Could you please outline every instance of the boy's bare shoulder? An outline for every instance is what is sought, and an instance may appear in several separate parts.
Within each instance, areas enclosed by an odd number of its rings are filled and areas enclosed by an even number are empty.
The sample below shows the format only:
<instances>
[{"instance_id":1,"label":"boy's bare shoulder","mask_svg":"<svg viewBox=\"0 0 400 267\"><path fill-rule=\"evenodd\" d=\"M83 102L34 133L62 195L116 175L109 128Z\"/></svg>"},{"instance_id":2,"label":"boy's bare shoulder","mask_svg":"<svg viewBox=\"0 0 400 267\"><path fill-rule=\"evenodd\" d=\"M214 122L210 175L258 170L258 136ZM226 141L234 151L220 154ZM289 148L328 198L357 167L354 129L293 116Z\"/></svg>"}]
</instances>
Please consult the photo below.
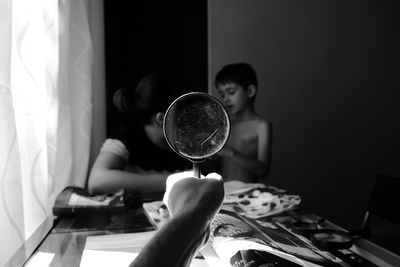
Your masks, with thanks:
<instances>
[{"instance_id":1,"label":"boy's bare shoulder","mask_svg":"<svg viewBox=\"0 0 400 267\"><path fill-rule=\"evenodd\" d=\"M257 117L255 120L259 125L263 125L270 126L271 122L268 120L261 117Z\"/></svg>"},{"instance_id":2,"label":"boy's bare shoulder","mask_svg":"<svg viewBox=\"0 0 400 267\"><path fill-rule=\"evenodd\" d=\"M259 118L257 121L257 127L258 131L262 131L265 132L263 131L269 132L271 129L272 125L270 121L262 118Z\"/></svg>"},{"instance_id":3,"label":"boy's bare shoulder","mask_svg":"<svg viewBox=\"0 0 400 267\"><path fill-rule=\"evenodd\" d=\"M271 122L268 120L258 116L257 116L247 122L252 124L257 128L270 128L271 126Z\"/></svg>"},{"instance_id":4,"label":"boy's bare shoulder","mask_svg":"<svg viewBox=\"0 0 400 267\"><path fill-rule=\"evenodd\" d=\"M272 126L270 121L262 118L260 117L254 117L253 119L239 122L237 122L235 127L237 131L246 132L268 132L270 131Z\"/></svg>"}]
</instances>

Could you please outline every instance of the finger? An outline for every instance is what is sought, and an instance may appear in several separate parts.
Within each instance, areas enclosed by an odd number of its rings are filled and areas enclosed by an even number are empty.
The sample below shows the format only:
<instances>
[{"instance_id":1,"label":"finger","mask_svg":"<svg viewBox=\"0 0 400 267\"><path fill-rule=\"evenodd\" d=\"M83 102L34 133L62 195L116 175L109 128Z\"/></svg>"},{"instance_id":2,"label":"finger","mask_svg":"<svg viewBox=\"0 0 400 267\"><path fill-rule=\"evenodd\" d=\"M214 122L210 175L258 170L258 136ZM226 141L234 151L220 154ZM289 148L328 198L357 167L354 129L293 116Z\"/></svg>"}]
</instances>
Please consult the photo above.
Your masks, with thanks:
<instances>
[{"instance_id":1,"label":"finger","mask_svg":"<svg viewBox=\"0 0 400 267\"><path fill-rule=\"evenodd\" d=\"M222 176L217 173L213 172L215 173L210 173L205 177L202 178L204 179L214 179L220 181L222 181Z\"/></svg>"}]
</instances>

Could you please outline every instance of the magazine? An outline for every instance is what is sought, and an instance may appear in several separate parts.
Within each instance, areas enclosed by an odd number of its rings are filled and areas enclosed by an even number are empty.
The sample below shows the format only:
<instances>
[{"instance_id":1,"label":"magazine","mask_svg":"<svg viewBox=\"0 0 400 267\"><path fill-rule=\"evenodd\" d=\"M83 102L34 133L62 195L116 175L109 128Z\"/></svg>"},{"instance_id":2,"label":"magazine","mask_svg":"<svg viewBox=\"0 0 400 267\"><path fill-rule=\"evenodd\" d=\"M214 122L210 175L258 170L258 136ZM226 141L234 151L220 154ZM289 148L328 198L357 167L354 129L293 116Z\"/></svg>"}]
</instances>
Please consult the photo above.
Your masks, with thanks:
<instances>
[{"instance_id":1,"label":"magazine","mask_svg":"<svg viewBox=\"0 0 400 267\"><path fill-rule=\"evenodd\" d=\"M292 209L298 207L301 201L301 197L297 195L287 194L287 191L271 186L267 186L260 184L250 184L237 181L230 181L225 183L224 182L225 192L225 196L223 202L223 208L228 209L245 216L246 217L255 219L275 215Z\"/></svg>"},{"instance_id":2,"label":"magazine","mask_svg":"<svg viewBox=\"0 0 400 267\"><path fill-rule=\"evenodd\" d=\"M71 216L93 214L101 214L122 213L131 208L135 208L140 204L136 194L122 189L113 194L109 194L95 195L91 194L84 188L76 186L68 186L58 194L54 204L52 210L54 216Z\"/></svg>"},{"instance_id":3,"label":"magazine","mask_svg":"<svg viewBox=\"0 0 400 267\"><path fill-rule=\"evenodd\" d=\"M202 253L211 266L250 267L283 266L342 266L339 259L332 255L313 246L311 242L289 230L284 224L268 219L269 216L289 211L298 206L301 200L300 196L287 194L286 191L273 187L268 187L258 184L246 184L237 181L233 183L225 182L225 196L222 207L210 226L210 236L205 252L203 248ZM160 228L169 218L169 211L161 200L142 204L145 211L156 225ZM212 263L217 258L220 263Z\"/></svg>"},{"instance_id":4,"label":"magazine","mask_svg":"<svg viewBox=\"0 0 400 267\"><path fill-rule=\"evenodd\" d=\"M211 225L211 233L209 243L218 256L227 266L236 267L287 266L340 266L340 260L326 252L320 250L310 244L283 226L276 222L261 223L256 220L244 217L234 212L226 210L221 210L217 215Z\"/></svg>"},{"instance_id":5,"label":"magazine","mask_svg":"<svg viewBox=\"0 0 400 267\"><path fill-rule=\"evenodd\" d=\"M232 181L224 182L224 188L225 194L223 202L223 209L233 211L246 217L256 219L263 218L285 212L294 209L300 204L301 200L300 196L296 195L288 194L285 190L279 189L273 186L265 186L264 184L256 183L246 183L234 180ZM159 200L158 201L144 202L143 207L149 216L154 222L157 225L163 224L169 217L169 213L167 208L163 201Z\"/></svg>"}]
</instances>

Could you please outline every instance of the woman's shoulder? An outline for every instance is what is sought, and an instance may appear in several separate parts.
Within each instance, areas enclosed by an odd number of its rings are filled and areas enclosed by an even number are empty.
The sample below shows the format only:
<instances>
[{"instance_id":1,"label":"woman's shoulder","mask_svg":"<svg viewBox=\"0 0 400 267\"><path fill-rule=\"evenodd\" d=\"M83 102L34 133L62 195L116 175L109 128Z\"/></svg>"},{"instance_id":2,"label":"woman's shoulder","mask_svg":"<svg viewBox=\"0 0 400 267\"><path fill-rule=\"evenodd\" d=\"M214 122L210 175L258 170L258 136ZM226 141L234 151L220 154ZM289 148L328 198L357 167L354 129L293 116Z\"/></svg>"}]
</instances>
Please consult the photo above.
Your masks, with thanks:
<instances>
[{"instance_id":1,"label":"woman's shoulder","mask_svg":"<svg viewBox=\"0 0 400 267\"><path fill-rule=\"evenodd\" d=\"M103 143L102 147L103 146L108 147L112 146L110 147L123 147L121 146L125 147L125 145L123 141L117 138L107 138Z\"/></svg>"},{"instance_id":2,"label":"woman's shoulder","mask_svg":"<svg viewBox=\"0 0 400 267\"><path fill-rule=\"evenodd\" d=\"M121 140L113 138L107 138L103 143L102 148L101 146L100 152L110 152L122 157L124 160L128 161L129 157L129 152L125 145Z\"/></svg>"}]
</instances>

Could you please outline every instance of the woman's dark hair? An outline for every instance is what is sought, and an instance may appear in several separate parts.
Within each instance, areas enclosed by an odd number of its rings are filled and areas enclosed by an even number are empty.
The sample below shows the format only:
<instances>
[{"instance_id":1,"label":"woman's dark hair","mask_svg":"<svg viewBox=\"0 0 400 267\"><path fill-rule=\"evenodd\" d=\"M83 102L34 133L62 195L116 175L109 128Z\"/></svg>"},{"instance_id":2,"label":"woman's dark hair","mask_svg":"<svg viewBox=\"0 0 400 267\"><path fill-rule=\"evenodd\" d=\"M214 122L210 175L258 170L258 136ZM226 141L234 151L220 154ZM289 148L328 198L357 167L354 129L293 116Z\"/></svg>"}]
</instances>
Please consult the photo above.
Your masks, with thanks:
<instances>
[{"instance_id":1,"label":"woman's dark hair","mask_svg":"<svg viewBox=\"0 0 400 267\"><path fill-rule=\"evenodd\" d=\"M128 87L124 87L117 90L114 94L113 99L114 103L120 111L127 112L136 119L135 120L144 124L150 122L152 116L158 112L165 112L169 105L178 97L193 90L188 83L182 79L180 79L175 76L160 72L155 72L149 74L142 78L135 89Z\"/></svg>"}]
</instances>

